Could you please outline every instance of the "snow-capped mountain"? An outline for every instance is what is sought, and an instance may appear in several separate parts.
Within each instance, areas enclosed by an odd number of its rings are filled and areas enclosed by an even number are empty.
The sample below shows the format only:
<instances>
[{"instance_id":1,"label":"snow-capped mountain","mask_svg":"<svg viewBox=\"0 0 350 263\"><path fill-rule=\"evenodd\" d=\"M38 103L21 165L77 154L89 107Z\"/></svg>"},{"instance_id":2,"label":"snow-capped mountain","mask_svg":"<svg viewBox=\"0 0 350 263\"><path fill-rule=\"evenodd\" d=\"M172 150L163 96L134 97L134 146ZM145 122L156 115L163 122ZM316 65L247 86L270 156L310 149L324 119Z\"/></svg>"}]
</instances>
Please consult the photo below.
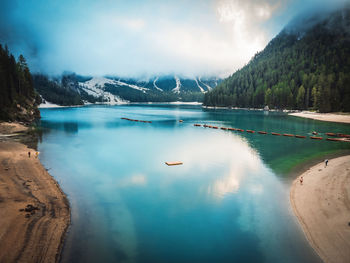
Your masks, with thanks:
<instances>
[{"instance_id":1,"label":"snow-capped mountain","mask_svg":"<svg viewBox=\"0 0 350 263\"><path fill-rule=\"evenodd\" d=\"M161 97L165 95L165 93L174 97L178 96L181 101L181 94L197 93L201 93L203 94L209 91L217 85L218 79L208 79L202 80L201 78L187 79L176 76L158 76L147 80L129 79L125 79L114 77L94 77L86 81L79 82L79 87L90 95L96 97L102 97L107 102L111 102L122 103L126 101L141 102L147 101L153 101L157 97ZM148 96L150 99L146 100Z\"/></svg>"},{"instance_id":2,"label":"snow-capped mountain","mask_svg":"<svg viewBox=\"0 0 350 263\"><path fill-rule=\"evenodd\" d=\"M45 101L61 105L62 101L66 104L104 103L109 104L120 104L130 102L161 102L184 101L202 101L205 93L216 87L220 79L214 78L182 78L178 76L158 76L147 79L148 80L133 78L121 78L113 76L97 77L84 77L72 73L64 75L60 78L51 79L42 75L38 75L34 77L34 84L38 87L37 89ZM70 97L75 97L74 102L66 98L61 94L69 94Z\"/></svg>"}]
</instances>

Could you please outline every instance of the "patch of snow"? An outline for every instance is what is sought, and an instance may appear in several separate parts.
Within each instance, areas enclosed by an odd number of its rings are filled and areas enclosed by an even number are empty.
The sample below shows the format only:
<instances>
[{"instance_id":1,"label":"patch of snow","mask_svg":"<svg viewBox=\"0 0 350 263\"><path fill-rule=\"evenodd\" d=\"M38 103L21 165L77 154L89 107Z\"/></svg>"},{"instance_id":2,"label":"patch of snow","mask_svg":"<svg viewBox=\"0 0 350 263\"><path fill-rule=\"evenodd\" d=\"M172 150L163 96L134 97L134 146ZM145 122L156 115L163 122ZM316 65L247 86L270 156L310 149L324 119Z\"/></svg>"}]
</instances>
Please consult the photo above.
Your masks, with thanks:
<instances>
[{"instance_id":1,"label":"patch of snow","mask_svg":"<svg viewBox=\"0 0 350 263\"><path fill-rule=\"evenodd\" d=\"M43 99L43 103L42 103L37 107L42 108L49 108L64 107L53 103L51 103Z\"/></svg>"},{"instance_id":2,"label":"patch of snow","mask_svg":"<svg viewBox=\"0 0 350 263\"><path fill-rule=\"evenodd\" d=\"M194 78L195 81L198 87L202 93L203 93L207 92L199 85L197 78Z\"/></svg>"},{"instance_id":3,"label":"patch of snow","mask_svg":"<svg viewBox=\"0 0 350 263\"><path fill-rule=\"evenodd\" d=\"M166 104L181 105L202 105L202 102L188 102L177 101L173 102L164 103L162 104Z\"/></svg>"},{"instance_id":4,"label":"patch of snow","mask_svg":"<svg viewBox=\"0 0 350 263\"><path fill-rule=\"evenodd\" d=\"M158 77L156 77L153 82L153 86L158 90L163 92L163 90L156 85L156 81L160 78Z\"/></svg>"},{"instance_id":5,"label":"patch of snow","mask_svg":"<svg viewBox=\"0 0 350 263\"><path fill-rule=\"evenodd\" d=\"M103 88L105 84L115 84L114 80L109 79L104 77L94 77L90 80L85 82L79 82L79 84L84 85L86 87L90 89L97 87Z\"/></svg>"},{"instance_id":6,"label":"patch of snow","mask_svg":"<svg viewBox=\"0 0 350 263\"><path fill-rule=\"evenodd\" d=\"M104 91L104 85L107 84L116 84L116 81L109 79L101 77L95 77L90 80L85 82L79 82L80 87L86 92L90 95L94 96L95 97L103 97L104 100L108 100L105 103L113 105L117 104L126 103L128 102L124 100L118 96L114 95L110 92Z\"/></svg>"},{"instance_id":7,"label":"patch of snow","mask_svg":"<svg viewBox=\"0 0 350 263\"><path fill-rule=\"evenodd\" d=\"M144 93L147 93L145 92L150 89L146 88L140 87L139 86L131 84L126 83L119 80L117 80L113 82L115 83L113 84L116 84L120 86L125 86L141 91Z\"/></svg>"},{"instance_id":8,"label":"patch of snow","mask_svg":"<svg viewBox=\"0 0 350 263\"><path fill-rule=\"evenodd\" d=\"M176 76L175 75L176 87L173 89L171 90L175 93L180 93L181 84L180 79Z\"/></svg>"},{"instance_id":9,"label":"patch of snow","mask_svg":"<svg viewBox=\"0 0 350 263\"><path fill-rule=\"evenodd\" d=\"M199 78L199 82L203 84L203 85L207 87L207 88L209 92L212 88L208 85L201 81L201 78Z\"/></svg>"}]
</instances>

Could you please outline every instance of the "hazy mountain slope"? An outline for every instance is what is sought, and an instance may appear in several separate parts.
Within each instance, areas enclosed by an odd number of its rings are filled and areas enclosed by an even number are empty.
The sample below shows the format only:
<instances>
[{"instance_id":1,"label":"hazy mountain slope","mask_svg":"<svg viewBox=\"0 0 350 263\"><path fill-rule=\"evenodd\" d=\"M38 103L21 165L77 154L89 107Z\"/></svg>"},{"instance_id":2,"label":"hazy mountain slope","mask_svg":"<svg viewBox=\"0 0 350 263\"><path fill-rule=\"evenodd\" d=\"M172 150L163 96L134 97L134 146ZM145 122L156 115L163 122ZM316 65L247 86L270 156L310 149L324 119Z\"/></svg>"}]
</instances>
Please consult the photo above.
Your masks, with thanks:
<instances>
[{"instance_id":1,"label":"hazy mountain slope","mask_svg":"<svg viewBox=\"0 0 350 263\"><path fill-rule=\"evenodd\" d=\"M204 93L215 87L220 80L216 78L210 78L203 80L197 79L187 79L174 76L158 76L145 80L134 78L121 78L113 76L99 77L85 77L77 75L73 73L65 74L58 78L49 78L40 74L34 75L34 83L37 90L46 101L60 105L81 105L85 103L99 103L116 104L128 102L160 102L183 101L203 101Z\"/></svg>"},{"instance_id":2,"label":"hazy mountain slope","mask_svg":"<svg viewBox=\"0 0 350 263\"><path fill-rule=\"evenodd\" d=\"M313 108L322 112L337 111L350 111L350 7L330 13L314 14L308 17L299 17L295 19L271 41L262 52L256 54L252 60L244 67L226 79L213 90L205 95L204 104L212 106L262 107L266 105L275 108L296 108L300 109Z\"/></svg>"}]
</instances>

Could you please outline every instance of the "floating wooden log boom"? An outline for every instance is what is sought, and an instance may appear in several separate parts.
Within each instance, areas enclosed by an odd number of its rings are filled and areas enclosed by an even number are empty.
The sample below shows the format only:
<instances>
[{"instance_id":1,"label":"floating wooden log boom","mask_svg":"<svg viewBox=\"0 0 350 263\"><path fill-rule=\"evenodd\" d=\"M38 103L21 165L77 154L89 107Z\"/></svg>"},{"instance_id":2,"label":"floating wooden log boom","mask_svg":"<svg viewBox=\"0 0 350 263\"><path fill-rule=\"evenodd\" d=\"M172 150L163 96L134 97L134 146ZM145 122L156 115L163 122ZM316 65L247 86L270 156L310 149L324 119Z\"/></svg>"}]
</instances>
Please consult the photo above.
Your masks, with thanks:
<instances>
[{"instance_id":1,"label":"floating wooden log boom","mask_svg":"<svg viewBox=\"0 0 350 263\"><path fill-rule=\"evenodd\" d=\"M152 121L146 121L142 120L132 119L123 117L120 119L125 120L136 122L148 123L152 123Z\"/></svg>"},{"instance_id":2,"label":"floating wooden log boom","mask_svg":"<svg viewBox=\"0 0 350 263\"><path fill-rule=\"evenodd\" d=\"M337 138L328 138L325 140L332 141L345 141L343 139Z\"/></svg>"},{"instance_id":3,"label":"floating wooden log boom","mask_svg":"<svg viewBox=\"0 0 350 263\"><path fill-rule=\"evenodd\" d=\"M297 135L285 133L281 134L282 133L271 132L271 135L279 136L292 137L304 139L309 138L315 140L322 140L324 139L330 141L335 141L350 142L350 135L339 133L328 133L330 132L325 133L325 135L335 137L339 137L337 138L325 138L316 136L312 136L308 137L303 135ZM255 132L254 130L245 130L236 128L228 127L221 127L204 124L203 127L209 127L209 128L225 130L234 131L244 132L245 131L248 133L256 133L266 135L269 133L264 131L259 131ZM314 135L319 134L315 131L311 133ZM198 124L194 124L194 126L203 126L199 124Z\"/></svg>"},{"instance_id":4,"label":"floating wooden log boom","mask_svg":"<svg viewBox=\"0 0 350 263\"><path fill-rule=\"evenodd\" d=\"M322 137L310 136L310 139L320 140L324 139Z\"/></svg>"},{"instance_id":5,"label":"floating wooden log boom","mask_svg":"<svg viewBox=\"0 0 350 263\"><path fill-rule=\"evenodd\" d=\"M281 136L281 134L279 133L271 132L272 135Z\"/></svg>"}]
</instances>

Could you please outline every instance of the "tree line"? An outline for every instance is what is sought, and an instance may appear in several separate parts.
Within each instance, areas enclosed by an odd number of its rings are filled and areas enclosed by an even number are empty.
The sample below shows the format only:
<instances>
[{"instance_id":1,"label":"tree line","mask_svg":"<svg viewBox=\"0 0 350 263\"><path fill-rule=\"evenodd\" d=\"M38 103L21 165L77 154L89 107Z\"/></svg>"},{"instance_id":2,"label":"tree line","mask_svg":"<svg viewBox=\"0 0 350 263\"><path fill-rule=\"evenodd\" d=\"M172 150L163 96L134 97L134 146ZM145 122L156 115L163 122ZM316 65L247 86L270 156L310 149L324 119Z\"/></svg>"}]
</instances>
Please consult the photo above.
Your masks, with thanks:
<instances>
[{"instance_id":1,"label":"tree line","mask_svg":"<svg viewBox=\"0 0 350 263\"><path fill-rule=\"evenodd\" d=\"M284 109L313 109L321 112L342 111L350 112L350 39L349 30L343 30L345 23L345 28L349 29L350 21L350 13L348 9L345 13L332 14L331 22L323 21L304 31L289 30L285 29L270 42L262 52L256 54L249 63L222 82L218 87L205 95L204 105L211 106L246 107L262 108L267 105L271 108Z\"/></svg>"},{"instance_id":2,"label":"tree line","mask_svg":"<svg viewBox=\"0 0 350 263\"><path fill-rule=\"evenodd\" d=\"M0 120L32 120L36 117L40 116L37 106L40 101L40 97L34 89L32 77L29 68L23 55L20 55L16 61L15 57L11 54L6 45L4 48L0 43Z\"/></svg>"}]
</instances>

